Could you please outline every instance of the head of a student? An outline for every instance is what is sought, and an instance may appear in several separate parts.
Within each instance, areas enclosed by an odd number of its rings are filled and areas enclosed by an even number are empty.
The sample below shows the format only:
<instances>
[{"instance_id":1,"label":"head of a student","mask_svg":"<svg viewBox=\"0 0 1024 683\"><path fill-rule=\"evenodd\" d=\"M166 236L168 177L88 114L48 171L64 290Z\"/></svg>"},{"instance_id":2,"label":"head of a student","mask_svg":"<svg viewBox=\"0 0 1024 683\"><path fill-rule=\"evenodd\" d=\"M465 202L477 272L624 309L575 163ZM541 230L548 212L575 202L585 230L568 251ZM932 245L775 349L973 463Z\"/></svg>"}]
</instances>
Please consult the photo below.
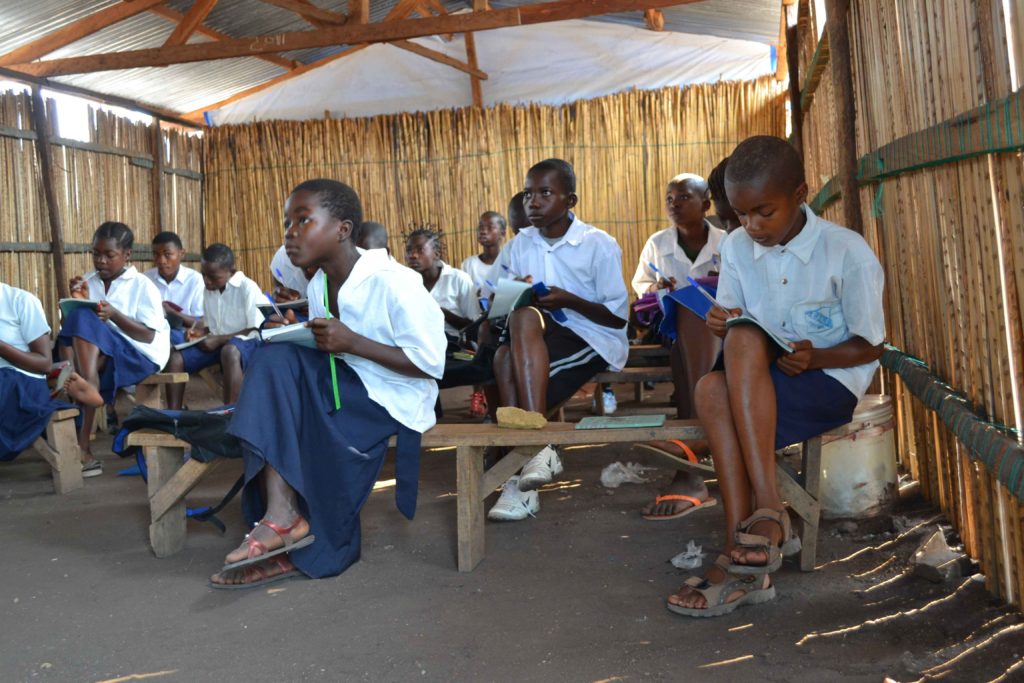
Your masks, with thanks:
<instances>
[{"instance_id":1,"label":"head of a student","mask_svg":"<svg viewBox=\"0 0 1024 683\"><path fill-rule=\"evenodd\" d=\"M517 235L521 229L528 227L531 225L526 213L524 202L524 192L520 191L511 198L507 210L508 222L508 226L512 231L513 235Z\"/></svg>"},{"instance_id":2,"label":"head of a student","mask_svg":"<svg viewBox=\"0 0 1024 683\"><path fill-rule=\"evenodd\" d=\"M694 174L685 173L672 178L667 185L665 201L668 218L674 227L687 226L698 226L702 224L706 213L710 206L710 202L707 183L702 177Z\"/></svg>"},{"instance_id":3,"label":"head of a student","mask_svg":"<svg viewBox=\"0 0 1024 683\"><path fill-rule=\"evenodd\" d=\"M359 197L351 187L338 181L327 179L316 179L303 182L293 189L285 205L285 250L293 264L301 268L321 267L334 259L347 255L353 259L356 255L356 237L362 223L363 213Z\"/></svg>"},{"instance_id":4,"label":"head of a student","mask_svg":"<svg viewBox=\"0 0 1024 683\"><path fill-rule=\"evenodd\" d=\"M570 211L577 203L575 171L569 163L560 159L548 159L534 165L527 173L523 201L528 220L532 226L543 229L567 219Z\"/></svg>"},{"instance_id":5,"label":"head of a student","mask_svg":"<svg viewBox=\"0 0 1024 683\"><path fill-rule=\"evenodd\" d=\"M730 157L725 174L725 188L729 203L734 209L741 224L753 240L762 246L768 247L788 243L802 228L805 221L801 208L807 197L808 189L801 159L793 147L783 139L770 136L755 136L739 144Z\"/></svg>"},{"instance_id":6,"label":"head of a student","mask_svg":"<svg viewBox=\"0 0 1024 683\"><path fill-rule=\"evenodd\" d=\"M480 216L477 229L477 241L484 249L502 245L505 238L507 226L505 218L499 213L492 211L487 211Z\"/></svg>"},{"instance_id":7,"label":"head of a student","mask_svg":"<svg viewBox=\"0 0 1024 683\"><path fill-rule=\"evenodd\" d=\"M725 157L712 170L707 179L710 196L717 216L724 230L729 233L741 226L738 216L728 201L725 189L725 171L730 157Z\"/></svg>"},{"instance_id":8,"label":"head of a student","mask_svg":"<svg viewBox=\"0 0 1024 683\"><path fill-rule=\"evenodd\" d=\"M202 254L201 272L206 290L214 291L223 291L228 281L236 271L235 255L230 247L222 243L214 243L206 247Z\"/></svg>"},{"instance_id":9,"label":"head of a student","mask_svg":"<svg viewBox=\"0 0 1024 683\"><path fill-rule=\"evenodd\" d=\"M102 223L94 234L92 239L91 252L94 268L102 279L109 281L119 276L126 268L130 260L134 241L134 237L130 228L123 223L110 221Z\"/></svg>"},{"instance_id":10,"label":"head of a student","mask_svg":"<svg viewBox=\"0 0 1024 683\"><path fill-rule=\"evenodd\" d=\"M159 275L165 280L169 281L176 277L179 271L182 258L185 252L180 238L176 233L165 231L158 234L152 241L153 259Z\"/></svg>"},{"instance_id":11,"label":"head of a student","mask_svg":"<svg viewBox=\"0 0 1024 683\"><path fill-rule=\"evenodd\" d=\"M407 266L413 270L422 274L435 268L442 257L441 238L440 234L427 228L420 228L410 233L406 240L405 256Z\"/></svg>"},{"instance_id":12,"label":"head of a student","mask_svg":"<svg viewBox=\"0 0 1024 683\"><path fill-rule=\"evenodd\" d=\"M361 226L357 242L357 246L363 249L388 249L388 236L386 228L382 223L371 221L364 221Z\"/></svg>"}]
</instances>

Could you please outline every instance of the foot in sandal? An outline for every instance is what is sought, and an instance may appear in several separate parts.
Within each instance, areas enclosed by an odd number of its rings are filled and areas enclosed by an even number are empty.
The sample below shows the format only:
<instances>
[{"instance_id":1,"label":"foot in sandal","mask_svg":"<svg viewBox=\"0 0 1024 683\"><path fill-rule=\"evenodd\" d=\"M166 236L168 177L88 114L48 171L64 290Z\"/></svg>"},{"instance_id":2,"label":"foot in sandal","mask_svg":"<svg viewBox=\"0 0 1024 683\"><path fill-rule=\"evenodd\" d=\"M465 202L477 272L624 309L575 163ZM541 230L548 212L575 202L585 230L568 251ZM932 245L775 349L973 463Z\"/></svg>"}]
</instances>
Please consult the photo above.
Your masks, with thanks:
<instances>
[{"instance_id":1,"label":"foot in sandal","mask_svg":"<svg viewBox=\"0 0 1024 683\"><path fill-rule=\"evenodd\" d=\"M717 501L710 496L702 478L693 472L678 471L669 486L650 503L642 509L641 513L644 519L657 521L680 518L701 508L714 506Z\"/></svg>"},{"instance_id":2,"label":"foot in sandal","mask_svg":"<svg viewBox=\"0 0 1024 683\"><path fill-rule=\"evenodd\" d=\"M735 536L735 546L730 553L730 572L743 575L761 575L774 572L781 566L783 557L793 554L799 550L799 540L793 534L789 516L786 511L763 508L754 511L752 515L741 523Z\"/></svg>"},{"instance_id":3,"label":"foot in sandal","mask_svg":"<svg viewBox=\"0 0 1024 683\"><path fill-rule=\"evenodd\" d=\"M747 575L743 576L730 573L726 568L730 565L730 557L721 554L703 577L690 577L678 591L667 598L666 607L672 612L686 616L697 617L714 617L731 613L741 606L749 604L757 604L773 600L776 593L768 575L759 576Z\"/></svg>"},{"instance_id":4,"label":"foot in sandal","mask_svg":"<svg viewBox=\"0 0 1024 683\"><path fill-rule=\"evenodd\" d=\"M104 401L97 388L93 386L90 382L76 372L72 372L67 378L64 384L64 388L72 400L82 405L91 407L98 408L104 405Z\"/></svg>"},{"instance_id":5,"label":"foot in sandal","mask_svg":"<svg viewBox=\"0 0 1024 683\"><path fill-rule=\"evenodd\" d=\"M267 558L306 546L313 542L309 525L306 519L300 515L295 516L286 526L276 523L268 513L245 538L241 545L225 557L225 565L222 572L259 561L259 558Z\"/></svg>"},{"instance_id":6,"label":"foot in sandal","mask_svg":"<svg viewBox=\"0 0 1024 683\"><path fill-rule=\"evenodd\" d=\"M230 570L223 570L211 576L209 581L212 588L219 589L246 589L255 588L302 575L296 568L286 554L275 557L242 567Z\"/></svg>"}]
</instances>

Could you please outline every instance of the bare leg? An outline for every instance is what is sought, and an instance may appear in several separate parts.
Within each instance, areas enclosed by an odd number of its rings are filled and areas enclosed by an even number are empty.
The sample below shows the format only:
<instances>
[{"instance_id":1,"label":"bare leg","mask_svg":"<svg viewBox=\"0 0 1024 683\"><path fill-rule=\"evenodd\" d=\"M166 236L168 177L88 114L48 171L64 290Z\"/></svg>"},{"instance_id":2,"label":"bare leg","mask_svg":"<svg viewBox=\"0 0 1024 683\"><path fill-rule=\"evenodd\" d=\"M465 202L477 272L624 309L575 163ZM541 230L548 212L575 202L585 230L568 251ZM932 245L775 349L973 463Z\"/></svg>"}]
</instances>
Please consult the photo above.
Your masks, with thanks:
<instances>
[{"instance_id":1,"label":"bare leg","mask_svg":"<svg viewBox=\"0 0 1024 683\"><path fill-rule=\"evenodd\" d=\"M99 387L99 374L102 369L102 358L98 348L93 344L78 337L73 337L71 346L74 363L78 373L98 391ZM82 405L82 426L79 431L78 438L81 461L86 463L94 460L90 446L90 438L94 424L96 408L88 405Z\"/></svg>"},{"instance_id":2,"label":"bare leg","mask_svg":"<svg viewBox=\"0 0 1024 683\"><path fill-rule=\"evenodd\" d=\"M180 410L183 406L183 401L186 385L184 384L168 384L166 387L166 397L168 408L172 410ZM184 361L181 352L172 349L165 371L169 373L177 373L184 372Z\"/></svg>"},{"instance_id":3,"label":"bare leg","mask_svg":"<svg viewBox=\"0 0 1024 683\"><path fill-rule=\"evenodd\" d=\"M260 475L266 492L267 508L264 519L282 527L288 527L295 523L300 514L298 507L297 494L273 468L266 464ZM283 547L283 541L271 528L258 524L248 537L260 542L270 551ZM225 557L225 564L261 554L254 549L251 551L248 543L244 542ZM302 520L289 534L291 541L297 541L309 534L309 526L307 520Z\"/></svg>"},{"instance_id":4,"label":"bare leg","mask_svg":"<svg viewBox=\"0 0 1024 683\"><path fill-rule=\"evenodd\" d=\"M512 367L512 357L508 345L498 348L493 363L496 380L496 388L499 395L499 401L494 405L517 407L518 403L516 392L515 380Z\"/></svg>"},{"instance_id":5,"label":"bare leg","mask_svg":"<svg viewBox=\"0 0 1024 683\"><path fill-rule=\"evenodd\" d=\"M726 339L725 349L729 403L744 460L745 470L752 488L756 507L784 511L784 506L777 491L774 461L776 413L776 398L770 371L774 358L771 341L755 326L741 326L731 329ZM760 522L751 529L752 533L766 536L778 545L782 541L780 525L770 522ZM743 564L763 564L767 559L764 552L734 551L731 556L735 562Z\"/></svg>"},{"instance_id":6,"label":"bare leg","mask_svg":"<svg viewBox=\"0 0 1024 683\"><path fill-rule=\"evenodd\" d=\"M76 372L72 372L65 382L63 387L71 399L83 406L88 406L94 408L98 408L102 406L104 402L97 388Z\"/></svg>"},{"instance_id":7,"label":"bare leg","mask_svg":"<svg viewBox=\"0 0 1024 683\"><path fill-rule=\"evenodd\" d=\"M530 307L515 310L509 317L511 337L510 351L519 407L542 414L546 413L546 397L550 367L550 359L544 340L544 324L543 317L537 309Z\"/></svg>"},{"instance_id":8,"label":"bare leg","mask_svg":"<svg viewBox=\"0 0 1024 683\"><path fill-rule=\"evenodd\" d=\"M223 376L223 399L226 405L236 403L240 394L243 377L241 365L241 355L237 347L229 343L221 347L220 359Z\"/></svg>"}]
</instances>

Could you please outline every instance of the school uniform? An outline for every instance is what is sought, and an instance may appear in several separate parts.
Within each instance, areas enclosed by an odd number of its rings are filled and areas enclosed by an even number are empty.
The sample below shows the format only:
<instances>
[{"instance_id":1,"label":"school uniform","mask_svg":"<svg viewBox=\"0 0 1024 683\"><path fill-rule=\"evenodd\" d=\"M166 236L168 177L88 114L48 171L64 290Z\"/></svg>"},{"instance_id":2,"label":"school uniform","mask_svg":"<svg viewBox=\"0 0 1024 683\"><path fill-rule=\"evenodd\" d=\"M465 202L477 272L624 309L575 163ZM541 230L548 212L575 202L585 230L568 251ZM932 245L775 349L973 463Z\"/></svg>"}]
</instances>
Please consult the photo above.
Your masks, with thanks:
<instances>
[{"instance_id":1,"label":"school uniform","mask_svg":"<svg viewBox=\"0 0 1024 683\"><path fill-rule=\"evenodd\" d=\"M650 286L661 278L668 279L675 278L678 286L683 287L687 285L686 277L701 278L719 270L720 260L720 243L726 235L725 231L715 227L705 219L704 223L707 234L707 241L693 261L678 243L678 232L673 226L657 232L650 236L642 250L631 285L638 298L644 296ZM660 275L651 268L651 262L660 271Z\"/></svg>"},{"instance_id":2,"label":"school uniform","mask_svg":"<svg viewBox=\"0 0 1024 683\"><path fill-rule=\"evenodd\" d=\"M536 227L523 228L512 244L509 256L509 270L518 276L532 276L533 282L561 288L586 300L604 305L611 312L626 321L628 314L628 293L621 275L621 249L613 237L570 214L572 221L566 234L556 240L547 240ZM546 313L542 313L545 327L545 342L549 352L550 364L547 406L554 406L568 398L595 374L607 368L618 370L625 365L628 353L626 326L615 328L599 325L576 311L565 309L566 323L562 324Z\"/></svg>"},{"instance_id":3,"label":"school uniform","mask_svg":"<svg viewBox=\"0 0 1024 683\"><path fill-rule=\"evenodd\" d=\"M487 282L494 283L493 271L497 264L497 255L495 261L490 264L484 263L479 254L474 254L463 261L460 267L461 270L467 274L474 285L474 289L478 296L486 296L494 290ZM481 312L478 300L477 305L477 315Z\"/></svg>"},{"instance_id":4,"label":"school uniform","mask_svg":"<svg viewBox=\"0 0 1024 683\"><path fill-rule=\"evenodd\" d=\"M289 555L297 568L313 578L336 575L360 558L359 512L379 474L389 438L397 433L396 464L396 504L409 519L415 511L420 435L435 424L433 408L438 392L435 380L405 376L364 358L342 353L334 357L341 408L335 409L329 353L287 343L264 345L254 354L229 431L242 441L246 474L242 508L250 524L259 521L265 510L256 476L265 465L271 465L298 494L300 508L308 520L316 542ZM383 344L400 347L409 359L429 377L440 378L444 367L445 339L441 312L423 286L421 275L389 259L385 249L374 249L362 254L336 296L340 320L356 333ZM326 317L324 275L318 271L307 289L311 318Z\"/></svg>"},{"instance_id":5,"label":"school uniform","mask_svg":"<svg viewBox=\"0 0 1024 683\"><path fill-rule=\"evenodd\" d=\"M274 279L285 287L293 290L301 294L305 293L309 282L302 269L297 266L293 265L288 256L283 245L277 251L272 258L270 269Z\"/></svg>"},{"instance_id":6,"label":"school uniform","mask_svg":"<svg viewBox=\"0 0 1024 683\"><path fill-rule=\"evenodd\" d=\"M438 279L429 291L430 295L440 308L449 310L457 315L473 320L480 315L479 305L476 295L476 288L470 277L463 271L441 261L441 270ZM452 340L457 340L459 336L459 329L446 322L445 327L445 334Z\"/></svg>"},{"instance_id":7,"label":"school uniform","mask_svg":"<svg viewBox=\"0 0 1024 683\"><path fill-rule=\"evenodd\" d=\"M163 279L155 267L144 272L145 276L152 280L157 287L162 301L172 303L180 307L183 314L192 317L201 317L203 313L202 299L205 287L202 276L198 271L181 266L173 279L169 282ZM185 334L180 325L180 320L169 316L168 321L171 328L170 332L172 345L182 343L185 339Z\"/></svg>"},{"instance_id":8,"label":"school uniform","mask_svg":"<svg viewBox=\"0 0 1024 683\"><path fill-rule=\"evenodd\" d=\"M68 404L50 400L50 394L44 375L33 373L15 366L8 360L0 357L0 461L10 461L30 446L45 430L52 412ZM41 303L33 294L0 282L0 341L24 352L28 352L30 343L50 332Z\"/></svg>"},{"instance_id":9,"label":"school uniform","mask_svg":"<svg viewBox=\"0 0 1024 683\"><path fill-rule=\"evenodd\" d=\"M203 302L205 313L204 322L211 335L224 335L237 333L252 328L250 332L236 335L227 343L238 348L241 358L241 368L245 369L255 349L259 346L258 329L263 321L263 316L256 305L267 301L259 285L239 271L235 271L225 285L224 291L204 289ZM181 350L186 372L193 373L219 363L222 347L209 351L200 350L197 345Z\"/></svg>"},{"instance_id":10,"label":"school uniform","mask_svg":"<svg viewBox=\"0 0 1024 683\"><path fill-rule=\"evenodd\" d=\"M722 269L716 298L726 308L739 308L788 341L810 340L815 348L830 348L858 335L872 345L883 343L885 336L882 298L885 278L877 257L859 234L816 216L807 205L802 206L807 224L788 244L766 248L754 242L744 230L736 230L722 246ZM875 361L853 367L810 370L789 378L773 364L771 370L778 405L776 448L796 443L849 422L856 405L869 386L880 363Z\"/></svg>"},{"instance_id":11,"label":"school uniform","mask_svg":"<svg viewBox=\"0 0 1024 683\"><path fill-rule=\"evenodd\" d=\"M126 316L139 322L155 332L154 339L148 343L132 339L111 320L102 323L95 311L80 308L64 319L58 337L58 344L70 346L75 336L95 345L106 358L105 367L100 377L100 393L108 404L112 403L117 389L133 385L159 371L165 366L170 354L170 341L169 326L165 318L160 295L156 285L130 265L123 273L112 281L107 291L97 271L82 276L88 289L88 298L95 301L105 301Z\"/></svg>"}]
</instances>

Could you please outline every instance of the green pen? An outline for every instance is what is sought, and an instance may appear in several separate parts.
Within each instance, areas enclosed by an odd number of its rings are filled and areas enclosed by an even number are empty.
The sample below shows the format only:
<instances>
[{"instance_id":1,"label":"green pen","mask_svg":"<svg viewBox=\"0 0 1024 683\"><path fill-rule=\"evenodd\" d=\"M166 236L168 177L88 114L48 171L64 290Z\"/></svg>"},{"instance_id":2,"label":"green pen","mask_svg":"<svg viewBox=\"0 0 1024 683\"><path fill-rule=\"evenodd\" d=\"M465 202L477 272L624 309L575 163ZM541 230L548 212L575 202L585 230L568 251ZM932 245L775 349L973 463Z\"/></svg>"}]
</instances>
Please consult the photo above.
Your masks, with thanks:
<instances>
[{"instance_id":1,"label":"green pen","mask_svg":"<svg viewBox=\"0 0 1024 683\"><path fill-rule=\"evenodd\" d=\"M328 352L329 361L330 365L334 399L335 409L340 411L340 400L334 356L332 353ZM328 279L326 273L323 273L324 293L324 302L326 319L331 319L331 314L329 306L328 288Z\"/></svg>"}]
</instances>

